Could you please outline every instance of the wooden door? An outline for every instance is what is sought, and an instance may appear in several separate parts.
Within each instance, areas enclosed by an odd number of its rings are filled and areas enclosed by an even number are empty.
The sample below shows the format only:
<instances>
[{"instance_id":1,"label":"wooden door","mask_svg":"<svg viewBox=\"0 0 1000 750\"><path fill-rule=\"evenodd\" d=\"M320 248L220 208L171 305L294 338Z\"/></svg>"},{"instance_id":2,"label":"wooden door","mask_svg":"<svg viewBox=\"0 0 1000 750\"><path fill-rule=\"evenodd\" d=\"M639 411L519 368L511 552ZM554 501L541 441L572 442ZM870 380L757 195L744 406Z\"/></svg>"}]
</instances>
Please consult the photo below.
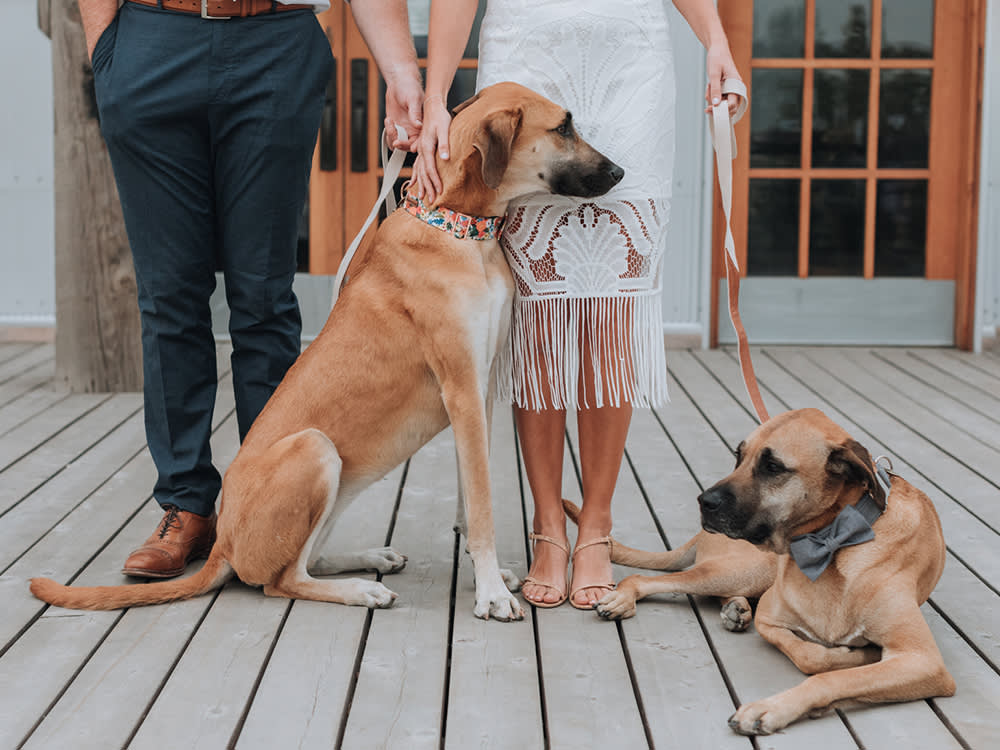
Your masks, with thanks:
<instances>
[{"instance_id":1,"label":"wooden door","mask_svg":"<svg viewBox=\"0 0 1000 750\"><path fill-rule=\"evenodd\" d=\"M385 114L385 85L346 4L336 3L318 17L330 42L335 62L335 69L328 89L322 124L313 161L309 196L300 244L300 270L316 274L335 275L346 248L364 223L381 188L382 171L380 162L379 145ZM448 104L452 107L475 93L477 65L478 31L486 3L482 0L465 53L448 98ZM428 23L430 0L408 0L410 23L421 68L426 64ZM409 176L414 156L407 158L397 189Z\"/></svg>"},{"instance_id":2,"label":"wooden door","mask_svg":"<svg viewBox=\"0 0 1000 750\"><path fill-rule=\"evenodd\" d=\"M974 290L974 237L980 42L983 0L722 0L719 5L739 68L748 82L752 110L737 132L742 146L735 168L733 229L744 277L742 310L751 339L761 343L890 343L971 345ZM717 341L734 340L727 320L719 311L719 287L725 273L716 256L713 291ZM717 207L714 236L721 237L723 219Z\"/></svg>"}]
</instances>

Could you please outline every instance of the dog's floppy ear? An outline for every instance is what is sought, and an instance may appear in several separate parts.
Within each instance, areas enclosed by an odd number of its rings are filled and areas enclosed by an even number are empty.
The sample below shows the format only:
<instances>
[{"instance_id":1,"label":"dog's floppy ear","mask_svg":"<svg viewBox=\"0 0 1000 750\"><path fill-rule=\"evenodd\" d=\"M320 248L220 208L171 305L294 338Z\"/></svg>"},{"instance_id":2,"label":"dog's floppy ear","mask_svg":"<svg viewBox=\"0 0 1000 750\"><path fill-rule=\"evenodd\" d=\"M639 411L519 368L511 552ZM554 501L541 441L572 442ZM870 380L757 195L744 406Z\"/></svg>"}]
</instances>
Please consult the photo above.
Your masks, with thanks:
<instances>
[{"instance_id":1,"label":"dog's floppy ear","mask_svg":"<svg viewBox=\"0 0 1000 750\"><path fill-rule=\"evenodd\" d=\"M874 466L869 451L855 440L851 439L833 448L828 456L827 467L828 473L846 482L867 486L869 492L880 507L884 507L886 499L884 490L876 479Z\"/></svg>"},{"instance_id":2,"label":"dog's floppy ear","mask_svg":"<svg viewBox=\"0 0 1000 750\"><path fill-rule=\"evenodd\" d=\"M482 177L487 187L494 190L499 186L509 163L512 146L521 125L523 113L520 109L510 109L493 112L482 123L476 133L473 144L474 148L480 153L482 164Z\"/></svg>"}]
</instances>

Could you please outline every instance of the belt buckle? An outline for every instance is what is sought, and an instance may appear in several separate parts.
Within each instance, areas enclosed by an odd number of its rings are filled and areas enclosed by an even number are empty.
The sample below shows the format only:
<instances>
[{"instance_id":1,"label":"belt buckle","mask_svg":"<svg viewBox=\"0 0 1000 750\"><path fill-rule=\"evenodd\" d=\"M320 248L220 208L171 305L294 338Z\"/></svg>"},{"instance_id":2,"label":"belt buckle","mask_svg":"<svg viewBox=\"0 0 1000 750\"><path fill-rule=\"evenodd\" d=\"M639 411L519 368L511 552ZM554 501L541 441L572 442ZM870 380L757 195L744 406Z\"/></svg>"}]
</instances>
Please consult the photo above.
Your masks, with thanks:
<instances>
[{"instance_id":1,"label":"belt buckle","mask_svg":"<svg viewBox=\"0 0 1000 750\"><path fill-rule=\"evenodd\" d=\"M203 19L214 20L230 20L230 17L226 16L213 16L208 14L207 0L201 0L201 16Z\"/></svg>"}]
</instances>

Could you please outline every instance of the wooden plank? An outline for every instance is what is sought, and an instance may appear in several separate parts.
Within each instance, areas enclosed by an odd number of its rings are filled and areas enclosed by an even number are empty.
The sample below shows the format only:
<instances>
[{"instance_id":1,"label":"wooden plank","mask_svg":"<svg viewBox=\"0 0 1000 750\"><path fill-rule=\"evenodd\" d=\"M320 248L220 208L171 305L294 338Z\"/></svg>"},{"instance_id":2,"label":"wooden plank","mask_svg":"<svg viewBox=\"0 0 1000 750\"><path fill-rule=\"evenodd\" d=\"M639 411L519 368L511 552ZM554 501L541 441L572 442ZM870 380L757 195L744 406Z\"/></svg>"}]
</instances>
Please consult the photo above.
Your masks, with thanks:
<instances>
[{"instance_id":1,"label":"wooden plank","mask_svg":"<svg viewBox=\"0 0 1000 750\"><path fill-rule=\"evenodd\" d=\"M54 369L54 359L49 360L33 365L22 372L0 383L0 405L7 405L28 393L41 388L68 395L68 390L55 388L51 382ZM0 432L5 432L15 425L5 419L2 423L3 428Z\"/></svg>"},{"instance_id":2,"label":"wooden plank","mask_svg":"<svg viewBox=\"0 0 1000 750\"><path fill-rule=\"evenodd\" d=\"M884 408L905 414L907 423L922 433L931 441L988 479L991 477L991 470L1000 460L1000 452L997 448L997 436L1000 432L1000 425L981 415L979 411L958 403L939 390L927 386L872 356L869 351L858 351L849 349L838 353L837 361L841 363L850 379L844 382L867 394ZM823 353L822 363L831 361L828 353Z\"/></svg>"},{"instance_id":3,"label":"wooden plank","mask_svg":"<svg viewBox=\"0 0 1000 750\"><path fill-rule=\"evenodd\" d=\"M751 742L731 731L725 721L735 708L719 664L715 660L711 645L718 638L746 638L745 634L731 634L722 629L718 612L702 626L688 597L672 595L657 595L640 601L637 616L621 623L654 746L697 748L747 748ZM656 510L656 519L677 547L698 530L697 500L698 487L650 410L636 409L627 441L628 458L638 478L638 485ZM628 524L617 523L626 509L619 496L615 504L616 538L641 549L663 549L664 545L645 507L634 507L626 517ZM620 483L620 495L632 494L635 481ZM649 575L651 571L628 571ZM661 411L670 414L671 406Z\"/></svg>"},{"instance_id":4,"label":"wooden plank","mask_svg":"<svg viewBox=\"0 0 1000 750\"><path fill-rule=\"evenodd\" d=\"M27 343L17 342L19 343L0 343L0 364L4 363L18 356L32 348L34 345Z\"/></svg>"},{"instance_id":5,"label":"wooden plank","mask_svg":"<svg viewBox=\"0 0 1000 750\"><path fill-rule=\"evenodd\" d=\"M239 750L271 750L275 748L326 749L335 746L354 674L355 661L369 615L368 609L311 601L295 601L266 669L235 747ZM328 546L332 549L365 549L384 546L404 472L401 466L362 493L338 520ZM351 573L345 575L375 578L371 573ZM392 588L394 575L384 581Z\"/></svg>"},{"instance_id":6,"label":"wooden plank","mask_svg":"<svg viewBox=\"0 0 1000 750\"><path fill-rule=\"evenodd\" d=\"M100 488L89 496L41 540L0 575L0 596L6 604L0 612L0 654L4 651L45 606L31 595L27 587L28 579L35 576L46 576L62 581L70 580L89 563L96 550L102 550L128 520L145 505L157 475L148 451L143 451L121 468L114 472ZM216 420L233 412L231 389L220 389L217 401ZM145 532L131 539L131 548L138 546L156 524L154 519Z\"/></svg>"},{"instance_id":7,"label":"wooden plank","mask_svg":"<svg viewBox=\"0 0 1000 750\"><path fill-rule=\"evenodd\" d=\"M393 548L409 557L406 569L392 579L392 588L399 596L392 609L374 611L343 740L342 748L405 748L415 750L440 747L448 636L450 597L454 569L455 535L453 528L457 496L453 435L449 429L420 450L411 460L392 540ZM523 623L492 623L494 627L520 628L527 638L527 625ZM474 603L463 596L455 605L471 609Z\"/></svg>"},{"instance_id":8,"label":"wooden plank","mask_svg":"<svg viewBox=\"0 0 1000 750\"><path fill-rule=\"evenodd\" d=\"M1000 382L996 382L996 391L990 392L974 387L956 376L953 371L944 371L932 365L922 357L922 350L879 349L872 352L873 356L903 371L927 387L927 392L935 395L935 399L947 398L961 404L974 413L992 421L991 437L995 438L1000 425Z\"/></svg>"},{"instance_id":9,"label":"wooden plank","mask_svg":"<svg viewBox=\"0 0 1000 750\"><path fill-rule=\"evenodd\" d=\"M922 349L910 351L913 357L949 375L988 399L994 399L1000 387L1000 362L994 372L988 368L979 365L990 362L991 358L985 355L972 355L951 350Z\"/></svg>"},{"instance_id":10,"label":"wooden plank","mask_svg":"<svg viewBox=\"0 0 1000 750\"><path fill-rule=\"evenodd\" d=\"M925 605L923 611L948 669L958 686L955 696L948 698L934 698L933 702L953 724L970 748L993 748L1000 733L1000 676L989 668L941 618L937 613Z\"/></svg>"},{"instance_id":11,"label":"wooden plank","mask_svg":"<svg viewBox=\"0 0 1000 750\"><path fill-rule=\"evenodd\" d=\"M0 407L0 437L56 403L68 397L69 393L57 391L51 388L41 387L42 378L38 378L33 386L25 384L24 393L13 398Z\"/></svg>"},{"instance_id":12,"label":"wooden plank","mask_svg":"<svg viewBox=\"0 0 1000 750\"><path fill-rule=\"evenodd\" d=\"M6 361L0 363L0 383L4 383L18 376L39 365L52 363L54 359L54 349L52 344L35 345L29 349Z\"/></svg>"},{"instance_id":13,"label":"wooden plank","mask_svg":"<svg viewBox=\"0 0 1000 750\"><path fill-rule=\"evenodd\" d=\"M88 453L103 444L111 434L125 432L120 442L124 443L117 454L122 457L115 466L120 465L139 451L144 442L141 397L137 394L119 394L107 400L30 453L0 472L0 514L4 514L16 504L27 502L29 495L58 475L73 475L73 480L66 476L65 481L75 482L77 477L84 478L88 469L94 474L106 476L110 456L103 455L101 465L94 466L94 456L88 457ZM0 552L0 568L5 567L4 552ZM53 522L59 518L45 513ZM8 524L5 519L0 528L18 523ZM0 540L0 551L6 546ZM122 429L131 424L132 429Z\"/></svg>"},{"instance_id":14,"label":"wooden plank","mask_svg":"<svg viewBox=\"0 0 1000 750\"><path fill-rule=\"evenodd\" d=\"M108 399L109 394L74 394L56 404L51 408L24 423L0 437L0 469L4 469L65 428L70 424Z\"/></svg>"},{"instance_id":15,"label":"wooden plank","mask_svg":"<svg viewBox=\"0 0 1000 750\"><path fill-rule=\"evenodd\" d=\"M460 750L476 747L505 747L538 748L544 746L543 725L540 703L540 688L534 640L529 630L536 611L521 599L526 616L523 623L500 624L475 618L468 603L474 599L474 577L471 557L461 553L454 615L445 743L445 747ZM522 507L512 413L508 406L495 407L490 459L496 541L500 565L522 578L527 574L525 524Z\"/></svg>"},{"instance_id":16,"label":"wooden plank","mask_svg":"<svg viewBox=\"0 0 1000 750\"><path fill-rule=\"evenodd\" d=\"M291 600L264 596L259 590L231 580L217 598L158 695L129 746L132 750L162 750L165 736L176 747L211 750L227 747L240 721L277 633L291 604Z\"/></svg>"},{"instance_id":17,"label":"wooden plank","mask_svg":"<svg viewBox=\"0 0 1000 750\"><path fill-rule=\"evenodd\" d=\"M537 632L550 747L554 749L607 746L637 748L648 746L643 721L631 682L627 660L617 627L600 619L592 612L573 609L568 602L561 607L537 611ZM564 453L563 496L581 505L581 488L570 451ZM525 480L526 503L529 527L534 513L529 486ZM571 549L576 537L576 530L571 523L568 532ZM575 418L570 414L568 429L575 436ZM616 569L616 581L623 575L624 569Z\"/></svg>"},{"instance_id":18,"label":"wooden plank","mask_svg":"<svg viewBox=\"0 0 1000 750\"><path fill-rule=\"evenodd\" d=\"M69 683L66 691L44 716L27 747L47 748L68 746L123 747L140 722L182 653L192 632L197 628L215 598L201 597L187 602L131 609L118 620L119 613L82 613L49 607L39 621L15 645L44 655L47 641L39 639L36 632L40 623L63 623L63 631L57 625L46 625L55 637L79 654L79 675L73 674L71 661L63 670L46 670L56 696L62 684ZM83 585L109 585L133 581L121 575L120 568L125 557L161 518L163 510L151 499L109 543L76 580ZM212 439L213 454L220 468L227 466L235 454L238 440L235 417L228 407L228 418L221 422ZM105 617L106 638L80 637L67 630L68 622L81 616Z\"/></svg>"}]
</instances>

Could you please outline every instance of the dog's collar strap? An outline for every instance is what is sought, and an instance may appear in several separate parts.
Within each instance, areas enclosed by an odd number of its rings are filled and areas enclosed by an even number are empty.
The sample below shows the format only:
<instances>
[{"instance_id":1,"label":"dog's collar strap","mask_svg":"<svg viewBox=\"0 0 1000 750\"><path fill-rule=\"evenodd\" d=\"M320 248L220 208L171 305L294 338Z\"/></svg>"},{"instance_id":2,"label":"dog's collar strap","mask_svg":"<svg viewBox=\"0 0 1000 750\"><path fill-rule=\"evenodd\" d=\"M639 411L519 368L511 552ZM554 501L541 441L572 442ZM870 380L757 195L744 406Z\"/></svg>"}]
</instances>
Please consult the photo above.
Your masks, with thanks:
<instances>
[{"instance_id":1,"label":"dog's collar strap","mask_svg":"<svg viewBox=\"0 0 1000 750\"><path fill-rule=\"evenodd\" d=\"M420 199L407 193L403 207L406 212L418 218L431 226L447 232L460 239L490 240L499 238L506 220L506 216L480 217L472 216L442 207L429 207Z\"/></svg>"},{"instance_id":2,"label":"dog's collar strap","mask_svg":"<svg viewBox=\"0 0 1000 750\"><path fill-rule=\"evenodd\" d=\"M875 536L872 526L884 511L876 501L869 491L854 505L846 506L830 524L816 531L795 537L790 540L790 554L797 565L810 580L815 581L830 564L836 552L841 548L864 543L873 540ZM880 466L876 466L879 483L884 485L886 492L886 508L891 482L890 475Z\"/></svg>"}]
</instances>

